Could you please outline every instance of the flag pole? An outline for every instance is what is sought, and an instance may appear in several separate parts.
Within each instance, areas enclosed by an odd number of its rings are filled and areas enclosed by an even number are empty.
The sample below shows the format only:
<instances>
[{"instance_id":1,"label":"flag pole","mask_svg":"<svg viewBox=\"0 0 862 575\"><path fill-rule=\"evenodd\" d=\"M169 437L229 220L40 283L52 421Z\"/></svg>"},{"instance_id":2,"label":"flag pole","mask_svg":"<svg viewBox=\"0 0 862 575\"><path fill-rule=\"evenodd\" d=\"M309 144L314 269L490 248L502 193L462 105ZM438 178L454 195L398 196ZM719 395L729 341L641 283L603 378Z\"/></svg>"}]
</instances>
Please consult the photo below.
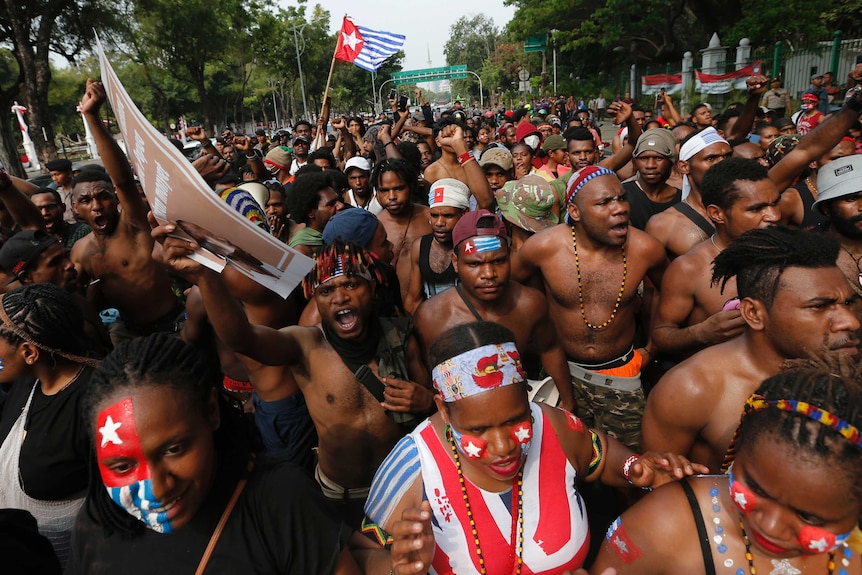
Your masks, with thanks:
<instances>
[{"instance_id":1,"label":"flag pole","mask_svg":"<svg viewBox=\"0 0 862 575\"><path fill-rule=\"evenodd\" d=\"M328 77L326 82L325 89L323 96L323 102L320 115L322 116L325 108L326 103L326 99L329 91L334 70L335 62L336 61L335 54L338 48L338 42L340 42L340 37L342 26L339 30L339 36L336 45L336 49L334 50ZM345 14L343 18L347 18L347 14Z\"/></svg>"}]
</instances>

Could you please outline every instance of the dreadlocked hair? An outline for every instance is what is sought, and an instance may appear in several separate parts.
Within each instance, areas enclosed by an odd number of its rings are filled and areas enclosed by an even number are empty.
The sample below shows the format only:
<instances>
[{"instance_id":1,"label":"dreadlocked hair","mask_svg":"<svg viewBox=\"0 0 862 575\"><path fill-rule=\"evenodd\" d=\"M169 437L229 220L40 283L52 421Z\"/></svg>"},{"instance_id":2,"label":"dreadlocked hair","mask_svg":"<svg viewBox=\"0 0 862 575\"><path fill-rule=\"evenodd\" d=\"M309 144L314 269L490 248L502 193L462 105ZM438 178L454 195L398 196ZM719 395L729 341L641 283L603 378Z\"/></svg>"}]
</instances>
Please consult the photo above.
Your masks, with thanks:
<instances>
[{"instance_id":1,"label":"dreadlocked hair","mask_svg":"<svg viewBox=\"0 0 862 575\"><path fill-rule=\"evenodd\" d=\"M217 372L204 353L170 334L156 333L149 336L133 339L122 343L114 349L94 372L83 402L83 413L91 439L95 445L97 416L105 400L121 391L132 392L149 387L155 387L184 396L188 406L206 410L213 389L219 389L220 425L214 433L215 448L223 457L244 466L251 455L256 438L254 430L230 402L220 386ZM95 453L92 452L88 497L85 504L86 512L92 521L103 529L106 537L116 532L123 538L130 538L144 531L146 526L117 505L109 496L101 478Z\"/></svg>"},{"instance_id":2,"label":"dreadlocked hair","mask_svg":"<svg viewBox=\"0 0 862 575\"><path fill-rule=\"evenodd\" d=\"M334 270L341 266L343 273L338 275L353 276L363 276L370 273L372 279L379 285L387 285L379 261L375 255L353 242L344 242L339 237L334 242L320 249L315 257L315 265L303 280L303 292L306 299L311 299L317 286L333 277Z\"/></svg>"},{"instance_id":3,"label":"dreadlocked hair","mask_svg":"<svg viewBox=\"0 0 862 575\"><path fill-rule=\"evenodd\" d=\"M11 322L27 335L39 347L52 349L78 356L85 356L87 351L86 337L83 330L83 318L79 309L68 292L56 285L45 283L36 283L23 286L2 296L2 307ZM0 337L12 345L19 345L24 340L9 326L0 321Z\"/></svg>"},{"instance_id":4,"label":"dreadlocked hair","mask_svg":"<svg viewBox=\"0 0 862 575\"><path fill-rule=\"evenodd\" d=\"M720 284L722 292L728 281L735 276L740 299L748 297L761 301L769 309L773 303L782 273L789 267L814 268L825 268L835 266L839 250L839 243L831 235L810 233L782 226L772 226L768 228L749 230L731 243L717 255L713 262L712 285Z\"/></svg>"},{"instance_id":5,"label":"dreadlocked hair","mask_svg":"<svg viewBox=\"0 0 862 575\"><path fill-rule=\"evenodd\" d=\"M746 403L739 425L725 457L723 470L730 466L737 452L766 435L772 443L777 436L800 451L836 462L836 467L853 479L852 495L856 501L862 501L862 484L857 479L862 473L862 447L859 443L858 430L862 430L862 366L856 359L845 354L822 354L809 359L788 361L781 372L765 380ZM852 434L851 427L857 429L856 444L846 436Z\"/></svg>"}]
</instances>

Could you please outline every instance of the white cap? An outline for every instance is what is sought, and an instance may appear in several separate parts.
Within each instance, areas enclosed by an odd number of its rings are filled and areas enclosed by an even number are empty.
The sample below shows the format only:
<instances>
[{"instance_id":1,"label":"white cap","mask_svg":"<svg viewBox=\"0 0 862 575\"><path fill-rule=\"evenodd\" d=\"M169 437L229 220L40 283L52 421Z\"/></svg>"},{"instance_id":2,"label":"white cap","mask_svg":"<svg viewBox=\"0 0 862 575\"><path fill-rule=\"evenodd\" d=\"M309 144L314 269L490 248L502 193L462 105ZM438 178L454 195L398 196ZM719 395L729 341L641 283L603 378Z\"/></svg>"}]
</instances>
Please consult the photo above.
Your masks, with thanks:
<instances>
[{"instance_id":1,"label":"white cap","mask_svg":"<svg viewBox=\"0 0 862 575\"><path fill-rule=\"evenodd\" d=\"M352 168L356 168L366 172L371 172L371 164L369 160L361 156L356 156L347 161L345 166L344 173L347 174Z\"/></svg>"}]
</instances>

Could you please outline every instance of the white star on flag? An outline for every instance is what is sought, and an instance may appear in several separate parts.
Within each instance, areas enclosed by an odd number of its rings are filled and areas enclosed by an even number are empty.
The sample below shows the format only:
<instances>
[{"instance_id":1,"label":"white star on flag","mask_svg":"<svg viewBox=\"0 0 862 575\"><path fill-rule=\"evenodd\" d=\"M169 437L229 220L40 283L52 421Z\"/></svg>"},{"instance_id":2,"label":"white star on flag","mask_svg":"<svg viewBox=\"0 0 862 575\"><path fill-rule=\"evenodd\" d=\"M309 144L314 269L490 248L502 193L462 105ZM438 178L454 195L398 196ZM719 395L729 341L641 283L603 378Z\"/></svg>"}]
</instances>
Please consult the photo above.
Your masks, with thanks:
<instances>
[{"instance_id":1,"label":"white star on flag","mask_svg":"<svg viewBox=\"0 0 862 575\"><path fill-rule=\"evenodd\" d=\"M734 499L738 506L739 506L743 509L747 508L748 504L747 500L744 494L740 492L734 493Z\"/></svg>"},{"instance_id":2,"label":"white star on flag","mask_svg":"<svg viewBox=\"0 0 862 575\"><path fill-rule=\"evenodd\" d=\"M828 543L826 542L825 538L819 538L821 539L811 541L809 544L809 549L814 550L820 553L822 553L826 551L828 547Z\"/></svg>"},{"instance_id":3,"label":"white star on flag","mask_svg":"<svg viewBox=\"0 0 862 575\"><path fill-rule=\"evenodd\" d=\"M349 35L342 32L343 42L350 47L351 51L356 49L356 45L360 43L360 39L356 37L355 31L351 31Z\"/></svg>"},{"instance_id":4,"label":"white star on flag","mask_svg":"<svg viewBox=\"0 0 862 575\"><path fill-rule=\"evenodd\" d=\"M530 439L531 434L529 429L525 426L521 426L515 433L516 438L517 437L518 441L522 443Z\"/></svg>"},{"instance_id":5,"label":"white star on flag","mask_svg":"<svg viewBox=\"0 0 862 575\"><path fill-rule=\"evenodd\" d=\"M482 449L474 444L471 440L464 446L464 450L468 456L475 458L479 457L482 451Z\"/></svg>"},{"instance_id":6,"label":"white star on flag","mask_svg":"<svg viewBox=\"0 0 862 575\"><path fill-rule=\"evenodd\" d=\"M99 428L99 431L102 437L101 442L101 447L105 447L106 443L110 442L116 445L122 445L122 441L118 435L116 430L123 424L120 422L113 422L112 418L109 414L103 427Z\"/></svg>"}]
</instances>

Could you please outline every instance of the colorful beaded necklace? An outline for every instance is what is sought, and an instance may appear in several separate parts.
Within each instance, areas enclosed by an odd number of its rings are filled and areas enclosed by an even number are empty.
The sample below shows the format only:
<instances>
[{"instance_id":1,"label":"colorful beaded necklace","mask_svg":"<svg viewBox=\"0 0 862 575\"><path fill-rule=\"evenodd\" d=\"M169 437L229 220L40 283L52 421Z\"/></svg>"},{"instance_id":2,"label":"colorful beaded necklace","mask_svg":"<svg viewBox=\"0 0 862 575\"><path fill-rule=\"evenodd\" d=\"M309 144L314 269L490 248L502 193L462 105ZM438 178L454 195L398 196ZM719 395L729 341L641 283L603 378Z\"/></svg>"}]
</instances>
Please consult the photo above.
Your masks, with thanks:
<instances>
[{"instance_id":1,"label":"colorful beaded necklace","mask_svg":"<svg viewBox=\"0 0 862 575\"><path fill-rule=\"evenodd\" d=\"M613 309L609 319L600 325L594 325L587 320L582 290L582 278L579 263L579 257L577 248L575 227L572 226L571 235L572 233L572 243L574 251L577 275L578 289L578 299L582 318L585 324L589 329L600 330L609 326L613 321L619 309L624 292L627 275L627 262L625 245L622 246L622 257L624 270L619 292Z\"/></svg>"},{"instance_id":2,"label":"colorful beaded necklace","mask_svg":"<svg viewBox=\"0 0 862 575\"><path fill-rule=\"evenodd\" d=\"M748 562L750 575L757 575L757 570L754 564L754 558L751 552L751 545L742 521L740 518L739 524L745 547L746 552L745 557ZM835 555L834 551L830 551L828 558L828 566L827 575L833 575L835 567L835 560L834 562Z\"/></svg>"},{"instance_id":3,"label":"colorful beaded necklace","mask_svg":"<svg viewBox=\"0 0 862 575\"><path fill-rule=\"evenodd\" d=\"M446 437L451 447L456 468L460 487L465 505L471 531L480 568L480 574L486 575L486 571L484 558L480 543L476 524L473 516L459 455L450 426L446 425ZM517 487L517 514L512 514L512 529L511 540L515 540L517 530L517 550L515 558L516 564L515 575L520 575L523 562L522 556L524 539L523 534L523 476L524 468L523 463L513 483L513 492ZM507 572L511 572L510 568Z\"/></svg>"}]
</instances>

